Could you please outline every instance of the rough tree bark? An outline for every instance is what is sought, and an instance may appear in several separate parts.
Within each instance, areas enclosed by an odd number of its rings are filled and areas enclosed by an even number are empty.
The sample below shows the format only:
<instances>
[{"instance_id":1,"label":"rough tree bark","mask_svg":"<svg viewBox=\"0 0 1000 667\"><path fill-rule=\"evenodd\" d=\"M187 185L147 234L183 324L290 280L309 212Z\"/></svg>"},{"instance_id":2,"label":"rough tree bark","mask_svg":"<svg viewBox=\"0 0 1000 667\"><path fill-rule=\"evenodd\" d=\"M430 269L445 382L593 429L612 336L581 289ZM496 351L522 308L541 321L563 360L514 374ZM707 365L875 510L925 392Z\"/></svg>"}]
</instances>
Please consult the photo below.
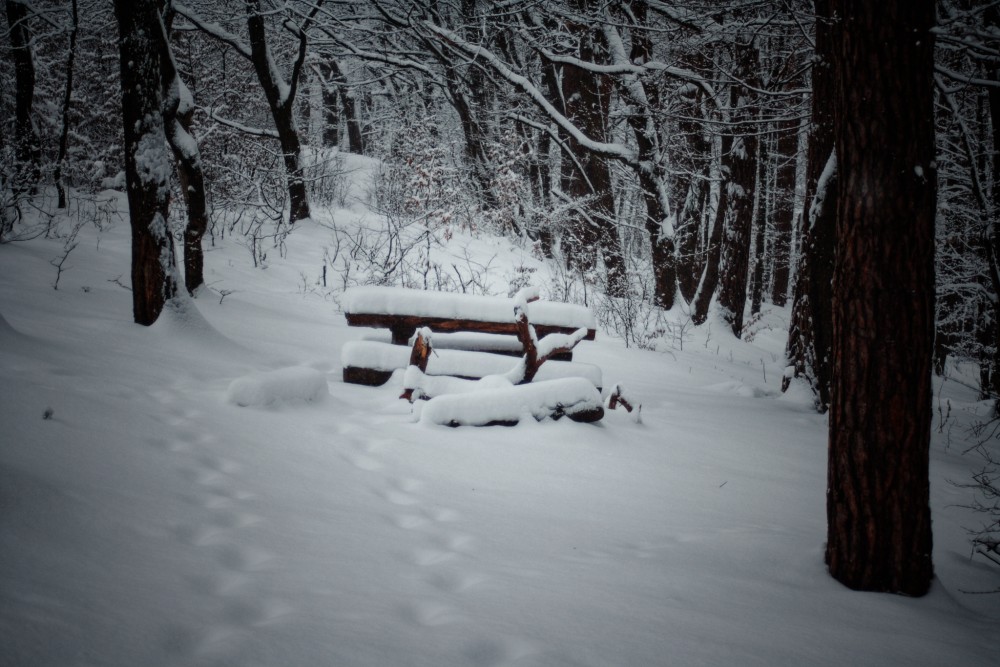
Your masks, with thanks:
<instances>
[{"instance_id":1,"label":"rough tree bark","mask_svg":"<svg viewBox=\"0 0 1000 667\"><path fill-rule=\"evenodd\" d=\"M577 208L564 242L567 259L571 267L582 272L587 272L595 268L598 255L603 259L607 275L609 295L623 295L626 288L625 266L619 237L614 221L614 202L610 164L606 158L586 149L571 135L561 131L560 137L570 153L561 160L561 189L573 199L587 200L587 204ZM612 84L610 76L591 72L570 63L560 64L559 93L553 100L562 104L564 115L588 137L603 142L607 140ZM602 62L604 47L598 31L583 24L574 24L569 27L579 41L578 56L582 62ZM589 0L576 0L574 7L582 12L588 8Z\"/></svg>"},{"instance_id":2,"label":"rough tree bark","mask_svg":"<svg viewBox=\"0 0 1000 667\"><path fill-rule=\"evenodd\" d=\"M677 291L677 273L675 251L675 231L671 219L666 183L667 179L658 127L655 118L660 106L658 88L649 81L634 74L630 73L614 77L614 83L622 100L628 106L627 121L636 142L638 164L633 166L640 188L646 211L644 224L650 243L656 305L667 311L673 307ZM648 3L643 0L632 0L628 5L628 12L623 12L622 20L633 19L636 24L632 31L630 52L626 54L623 40L619 28L606 21L603 30L611 62L621 66L645 63L653 59L652 40L647 25Z\"/></svg>"},{"instance_id":3,"label":"rough tree bark","mask_svg":"<svg viewBox=\"0 0 1000 667\"><path fill-rule=\"evenodd\" d=\"M747 293L748 270L750 249L750 236L757 176L757 158L756 113L752 106L753 92L741 82L732 84L730 95L732 112L733 136L729 152L723 159L728 178L723 187L727 189L728 205L719 266L720 280L718 302L722 318L730 327L735 336L739 337L742 331ZM741 70L748 76L753 62L749 52L740 55Z\"/></svg>"},{"instance_id":4,"label":"rough tree bark","mask_svg":"<svg viewBox=\"0 0 1000 667\"><path fill-rule=\"evenodd\" d=\"M287 85L277 70L267 41L264 16L258 0L246 0L246 12L252 63L258 79L265 93L281 146L286 173L290 210L289 224L311 217L301 159L301 145L294 115L294 104L301 67L305 57L306 39L304 31L299 32L299 52Z\"/></svg>"},{"instance_id":5,"label":"rough tree bark","mask_svg":"<svg viewBox=\"0 0 1000 667\"><path fill-rule=\"evenodd\" d=\"M689 82L679 92L677 129L681 144L672 154L674 162L674 201L677 212L676 233L677 255L677 282L682 297L690 303L694 300L704 267L705 257L703 252L699 252L699 241L701 237L702 216L708 203L709 187L709 173L711 162L711 142L706 134L704 125L705 109L705 90L701 87ZM684 64L689 70L700 71L706 66L705 57L697 53Z\"/></svg>"},{"instance_id":6,"label":"rough tree bark","mask_svg":"<svg viewBox=\"0 0 1000 667\"><path fill-rule=\"evenodd\" d=\"M833 147L832 102L833 97L831 66L828 57L832 23L829 0L815 0L816 27L815 32L816 55L811 69L812 89L811 112L812 122L808 138L803 242L793 293L793 303L786 354L790 369L783 382L783 390L787 390L792 377L806 379L814 393L817 410L822 414L828 410L830 398L831 316L834 218L839 191Z\"/></svg>"},{"instance_id":7,"label":"rough tree bark","mask_svg":"<svg viewBox=\"0 0 1000 667\"><path fill-rule=\"evenodd\" d=\"M175 296L178 290L173 240L168 228L170 158L167 153L162 114L160 53L166 38L158 10L159 0L115 0L114 6L119 28L119 37L126 180L132 238L132 267L131 272L134 322L147 326L155 322L167 301Z\"/></svg>"},{"instance_id":8,"label":"rough tree bark","mask_svg":"<svg viewBox=\"0 0 1000 667\"><path fill-rule=\"evenodd\" d=\"M69 140L71 102L72 98L74 66L79 23L78 4L77 0L71 0L71 28L69 40L66 77L62 108L62 125L57 158L53 176L57 188L58 196L57 208L62 209L68 206L66 185L63 181L63 168L67 159Z\"/></svg>"},{"instance_id":9,"label":"rough tree bark","mask_svg":"<svg viewBox=\"0 0 1000 667\"><path fill-rule=\"evenodd\" d=\"M41 153L38 136L32 117L35 83L35 70L31 47L32 36L27 23L28 10L26 5L18 0L5 0L11 50L10 51L15 73L15 127L13 144L19 172L14 185L19 189L24 189L32 193L36 192L41 179Z\"/></svg>"},{"instance_id":10,"label":"rough tree bark","mask_svg":"<svg viewBox=\"0 0 1000 667\"><path fill-rule=\"evenodd\" d=\"M928 468L931 415L931 364L934 329L934 232L936 185L933 97L933 65L935 9L934 0L888 0L877 5L863 0L831 0L830 9L839 20L833 24L829 54L833 78L834 137L842 187L837 205L833 306L832 380L827 501L828 529L826 560L831 575L852 589L918 595L927 593L933 574Z\"/></svg>"},{"instance_id":11,"label":"rough tree bark","mask_svg":"<svg viewBox=\"0 0 1000 667\"><path fill-rule=\"evenodd\" d=\"M195 107L190 92L180 78L168 39L164 39L160 45L160 61L162 81L164 131L173 154L180 187L186 205L188 218L184 234L184 245L185 289L193 296L198 288L204 284L204 258L202 239L208 228L208 214L205 181L198 144L191 130Z\"/></svg>"}]
</instances>

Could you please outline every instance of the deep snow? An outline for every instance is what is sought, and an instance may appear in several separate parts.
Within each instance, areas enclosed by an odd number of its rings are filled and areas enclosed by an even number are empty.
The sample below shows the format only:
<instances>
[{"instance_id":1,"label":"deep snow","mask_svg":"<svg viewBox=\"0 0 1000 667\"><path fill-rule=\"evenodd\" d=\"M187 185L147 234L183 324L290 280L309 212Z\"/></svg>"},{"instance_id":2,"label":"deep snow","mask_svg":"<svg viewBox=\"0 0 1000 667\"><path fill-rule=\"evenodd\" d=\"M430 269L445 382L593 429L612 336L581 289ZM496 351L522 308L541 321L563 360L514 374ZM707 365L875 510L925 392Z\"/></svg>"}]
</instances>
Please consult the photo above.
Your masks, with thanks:
<instances>
[{"instance_id":1,"label":"deep snow","mask_svg":"<svg viewBox=\"0 0 1000 667\"><path fill-rule=\"evenodd\" d=\"M728 337L720 325L692 331L682 350L632 350L604 332L577 347L576 359L602 367L605 387L621 381L643 406L641 424L619 409L596 425L528 420L513 428L449 428L421 423L396 386L373 388L345 384L340 380L341 347L365 333L346 326L333 294L312 288L329 232L313 222L300 223L287 241L287 255L255 270L245 249L229 238L206 254L208 282L214 287L146 329L131 323L131 294L113 281L129 272L129 225L122 221L102 234L85 228L58 284L50 260L62 253L62 241L42 239L0 246L0 664L4 666L313 665L899 665L994 664L1000 654L1000 596L961 593L998 587L1000 573L970 556L963 526L976 522L962 507L969 494L946 480L965 480L976 462L960 453L968 424L984 409L955 368L941 392L952 410L932 442L932 482L937 580L925 599L850 592L831 579L824 570L825 418L812 412L802 391L779 395L786 312L775 308L751 345ZM496 253L497 280L506 266L535 261L503 240L455 236L477 253ZM351 224L363 211L333 211L336 224Z\"/></svg>"}]
</instances>

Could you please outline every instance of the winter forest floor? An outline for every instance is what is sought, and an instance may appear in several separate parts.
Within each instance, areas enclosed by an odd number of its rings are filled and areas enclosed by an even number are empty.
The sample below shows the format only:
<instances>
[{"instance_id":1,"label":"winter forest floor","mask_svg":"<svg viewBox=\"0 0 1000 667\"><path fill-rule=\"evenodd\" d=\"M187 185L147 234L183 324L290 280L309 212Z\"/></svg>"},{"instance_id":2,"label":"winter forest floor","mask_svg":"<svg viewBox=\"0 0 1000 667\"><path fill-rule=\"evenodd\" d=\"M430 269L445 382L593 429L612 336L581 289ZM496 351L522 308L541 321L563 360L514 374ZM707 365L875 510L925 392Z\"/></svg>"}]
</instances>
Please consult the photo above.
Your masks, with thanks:
<instances>
[{"instance_id":1,"label":"winter forest floor","mask_svg":"<svg viewBox=\"0 0 1000 667\"><path fill-rule=\"evenodd\" d=\"M899 665L994 664L1000 654L1000 594L974 595L1000 586L1000 570L971 555L965 528L977 524L964 483L979 463L966 450L970 426L987 412L971 387L974 368L950 367L948 380L934 379L941 411L935 418L931 457L936 578L930 595L920 599L850 592L827 576L823 562L826 422L802 392L779 393L787 310L771 308L752 343L737 340L717 324L689 330L657 351L629 348L605 331L577 348L577 359L601 366L606 388L619 381L643 404L641 423L616 410L595 425L548 421L504 427L450 429L419 424L395 383L376 389L341 382L340 346L365 332L347 327L332 290L317 285L331 231L320 223L355 224L374 216L357 203L295 226L283 257L274 249L261 269L236 237L221 239L206 253L208 291L147 329L133 324L128 283L130 243L126 218L101 231L85 226L54 288L64 237L0 245L0 665L237 665L241 666L394 665ZM226 400L233 380L291 366L326 375L329 396L241 408ZM496 292L504 292L517 267L531 265L544 290L547 268L507 240L458 233L444 251L488 265Z\"/></svg>"}]
</instances>

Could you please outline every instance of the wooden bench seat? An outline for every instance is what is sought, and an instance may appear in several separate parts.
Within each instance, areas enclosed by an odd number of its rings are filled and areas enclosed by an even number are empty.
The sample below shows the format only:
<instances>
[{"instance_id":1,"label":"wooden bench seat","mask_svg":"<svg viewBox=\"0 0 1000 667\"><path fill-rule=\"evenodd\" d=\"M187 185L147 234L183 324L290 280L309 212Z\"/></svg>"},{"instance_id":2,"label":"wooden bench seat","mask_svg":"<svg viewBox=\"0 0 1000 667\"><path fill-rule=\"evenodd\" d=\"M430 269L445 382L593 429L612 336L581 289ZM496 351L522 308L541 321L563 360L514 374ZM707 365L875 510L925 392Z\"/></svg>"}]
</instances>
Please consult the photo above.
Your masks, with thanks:
<instances>
[{"instance_id":1,"label":"wooden bench seat","mask_svg":"<svg viewBox=\"0 0 1000 667\"><path fill-rule=\"evenodd\" d=\"M376 341L364 340L346 342L341 353L344 382L378 387L387 382L395 371L407 367L410 357L410 351L408 347ZM426 373L430 375L443 375L475 380L490 375L498 375L509 371L515 363L510 356L483 352L436 348L429 358ZM542 365L536 377L538 381L558 378L577 377L587 379L599 390L602 386L602 372L598 366L586 363L561 361L553 359Z\"/></svg>"},{"instance_id":2,"label":"wooden bench seat","mask_svg":"<svg viewBox=\"0 0 1000 667\"><path fill-rule=\"evenodd\" d=\"M348 324L352 326L389 329L394 344L406 345L419 327L427 327L436 332L471 332L516 335L517 329L514 319L514 299L425 291L388 287L359 287L348 289L344 294L342 304ZM596 319L588 308L578 305L544 301L536 301L528 305L528 317L540 338L550 333L570 334L583 327L588 330L585 340L594 340L596 335Z\"/></svg>"}]
</instances>

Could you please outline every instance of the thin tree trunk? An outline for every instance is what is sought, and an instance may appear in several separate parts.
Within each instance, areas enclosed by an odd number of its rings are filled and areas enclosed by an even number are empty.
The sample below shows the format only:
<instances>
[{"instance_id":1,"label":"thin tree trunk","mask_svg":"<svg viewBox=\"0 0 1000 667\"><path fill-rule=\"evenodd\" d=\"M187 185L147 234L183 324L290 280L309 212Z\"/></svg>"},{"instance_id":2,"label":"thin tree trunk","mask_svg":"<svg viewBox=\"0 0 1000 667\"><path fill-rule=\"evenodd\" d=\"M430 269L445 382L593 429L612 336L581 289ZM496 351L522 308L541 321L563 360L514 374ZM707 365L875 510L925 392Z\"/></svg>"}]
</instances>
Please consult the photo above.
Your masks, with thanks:
<instances>
[{"instance_id":1,"label":"thin tree trunk","mask_svg":"<svg viewBox=\"0 0 1000 667\"><path fill-rule=\"evenodd\" d=\"M740 83L734 83L731 88L730 98L733 111L734 136L729 152L723 158L729 177L723 187L727 188L729 200L720 259L720 282L718 302L723 320L728 323L735 336L739 337L742 331L747 292L748 269L750 249L750 231L757 170L755 161L757 144L756 127L752 124L756 116L755 110L749 104L754 94ZM742 64L746 73L752 60L749 54L742 54Z\"/></svg>"},{"instance_id":2,"label":"thin tree trunk","mask_svg":"<svg viewBox=\"0 0 1000 667\"><path fill-rule=\"evenodd\" d=\"M772 251L770 257L773 264L771 300L775 306L784 307L787 302L791 264L790 255L795 205L796 167L797 160L799 123L795 120L779 121L776 151L778 164L776 168L774 208L773 214L774 228L774 237Z\"/></svg>"},{"instance_id":3,"label":"thin tree trunk","mask_svg":"<svg viewBox=\"0 0 1000 667\"><path fill-rule=\"evenodd\" d=\"M992 198L994 207L987 251L990 263L990 270L994 295L998 297L994 302L992 341L994 353L992 363L993 370L988 387L996 400L994 413L1000 416L1000 213L1000 137L1000 88L988 87L988 98L993 142L992 161ZM984 17L986 24L995 31L1000 29L1000 8L994 5L985 10ZM991 80L996 81L1000 80L1000 66L994 65L991 69Z\"/></svg>"},{"instance_id":4,"label":"thin tree trunk","mask_svg":"<svg viewBox=\"0 0 1000 667\"><path fill-rule=\"evenodd\" d=\"M632 129L638 151L639 168L635 169L646 209L645 226L651 245L651 255L654 278L654 296L656 305L668 311L674 306L677 290L677 275L674 226L671 222L666 185L666 176L662 161L660 142L654 117L659 106L659 93L655 85L632 75L616 77L619 93L629 106L628 123ZM633 0L630 4L631 13L638 25L632 37L632 48L628 56L630 63L647 62L653 59L652 41L648 31L644 30L647 17L647 2L640 0ZM617 27L606 27L605 31L620 44L620 38ZM615 60L625 58L623 47Z\"/></svg>"},{"instance_id":5,"label":"thin tree trunk","mask_svg":"<svg viewBox=\"0 0 1000 667\"><path fill-rule=\"evenodd\" d=\"M160 57L166 38L158 10L158 0L115 0L114 6L119 28L119 35L126 179L132 237L132 288L134 321L139 324L149 325L155 322L167 301L176 295L178 289L173 240L168 228L169 186L167 177L170 161L167 153L162 114Z\"/></svg>"},{"instance_id":6,"label":"thin tree trunk","mask_svg":"<svg viewBox=\"0 0 1000 667\"><path fill-rule=\"evenodd\" d=\"M796 278L786 354L792 373L783 380L783 390L787 390L792 377L803 378L810 384L816 399L817 410L822 413L828 409L830 398L830 380L832 297L834 218L839 191L833 142L832 105L832 75L828 58L832 21L829 0L815 0L816 28L816 55L812 68L812 128L809 134L802 247Z\"/></svg>"},{"instance_id":7,"label":"thin tree trunk","mask_svg":"<svg viewBox=\"0 0 1000 667\"><path fill-rule=\"evenodd\" d=\"M709 188L709 171L711 163L711 142L706 135L704 125L700 119L704 118L704 92L702 88L689 83L681 94L682 104L678 111L677 131L681 138L681 144L673 153L675 184L672 190L677 214L676 230L678 287L683 298L689 302L693 301L704 269L705 255L699 252L699 242L703 215L708 202ZM686 66L695 71L700 71L705 66L704 57L698 55Z\"/></svg>"},{"instance_id":8,"label":"thin tree trunk","mask_svg":"<svg viewBox=\"0 0 1000 667\"><path fill-rule=\"evenodd\" d=\"M57 158L53 177L57 187L58 197L57 207L61 209L66 208L68 204L66 187L63 181L63 168L66 162L68 150L70 122L71 103L73 87L73 78L79 20L78 15L78 0L71 0L71 15L72 25L69 40L69 48L62 111L62 125Z\"/></svg>"},{"instance_id":9,"label":"thin tree trunk","mask_svg":"<svg viewBox=\"0 0 1000 667\"><path fill-rule=\"evenodd\" d=\"M757 174L756 178L759 185L754 201L752 218L754 230L753 237L753 270L751 275L750 286L751 315L756 315L760 313L763 300L764 287L766 239L770 207L768 201L771 195L771 181L768 177L770 172L771 148L772 141L767 136L763 140L758 142L757 167Z\"/></svg>"},{"instance_id":10,"label":"thin tree trunk","mask_svg":"<svg viewBox=\"0 0 1000 667\"><path fill-rule=\"evenodd\" d=\"M830 53L834 86L834 130L841 189L837 207L833 308L832 380L827 501L828 531L826 561L832 576L852 589L921 595L927 592L933 575L931 521L929 502L929 443L931 419L931 364L934 329L934 262L936 183L933 98L933 67L935 8L934 0L888 0L877 5L861 0L832 0L831 10L841 20L834 24Z\"/></svg>"},{"instance_id":11,"label":"thin tree trunk","mask_svg":"<svg viewBox=\"0 0 1000 667\"><path fill-rule=\"evenodd\" d=\"M614 209L610 165L606 159L584 148L571 136L563 135L564 143L571 153L562 159L562 190L572 198L589 200L587 204L578 208L573 218L564 247L571 267L584 273L593 271L598 255L603 259L607 276L609 294L622 295L626 289L624 258L617 230L613 221ZM588 136L599 141L606 141L612 82L608 76L593 73L569 64L563 64L561 80L561 99L565 101L565 116ZM582 25L576 27L581 41L580 59L584 61L597 62L598 56L594 41L597 37Z\"/></svg>"},{"instance_id":12,"label":"thin tree trunk","mask_svg":"<svg viewBox=\"0 0 1000 667\"><path fill-rule=\"evenodd\" d=\"M191 130L193 115L195 108L189 91L180 78L168 39L165 38L160 45L160 63L163 82L163 118L165 134L172 151L181 191L185 201L188 219L184 234L184 246L185 288L192 297L204 283L204 258L202 239L208 227L208 216L205 181L198 144Z\"/></svg>"},{"instance_id":13,"label":"thin tree trunk","mask_svg":"<svg viewBox=\"0 0 1000 667\"><path fill-rule=\"evenodd\" d=\"M301 160L301 146L294 116L294 102L301 62L304 58L306 45L304 34L300 36L299 57L289 83L285 87L274 67L273 60L267 40L264 20L259 0L246 0L247 22L253 66L265 94L279 139L285 167L290 209L289 223L293 225L297 221L311 217Z\"/></svg>"},{"instance_id":14,"label":"thin tree trunk","mask_svg":"<svg viewBox=\"0 0 1000 667\"><path fill-rule=\"evenodd\" d=\"M706 259L700 282L692 302L692 322L696 325L704 324L707 320L709 310L719 279L721 251L726 218L728 213L728 189L724 181L721 187L715 214L715 219L711 232L706 253ZM728 151L727 146L731 144L731 137L723 137L723 152Z\"/></svg>"},{"instance_id":15,"label":"thin tree trunk","mask_svg":"<svg viewBox=\"0 0 1000 667\"><path fill-rule=\"evenodd\" d=\"M6 11L9 29L10 51L15 73L15 127L14 140L15 156L18 162L18 175L15 181L15 188L35 194L41 181L41 153L38 136L32 117L32 112L35 88L35 70L31 47L32 36L27 24L27 6L18 0L6 0Z\"/></svg>"}]
</instances>

